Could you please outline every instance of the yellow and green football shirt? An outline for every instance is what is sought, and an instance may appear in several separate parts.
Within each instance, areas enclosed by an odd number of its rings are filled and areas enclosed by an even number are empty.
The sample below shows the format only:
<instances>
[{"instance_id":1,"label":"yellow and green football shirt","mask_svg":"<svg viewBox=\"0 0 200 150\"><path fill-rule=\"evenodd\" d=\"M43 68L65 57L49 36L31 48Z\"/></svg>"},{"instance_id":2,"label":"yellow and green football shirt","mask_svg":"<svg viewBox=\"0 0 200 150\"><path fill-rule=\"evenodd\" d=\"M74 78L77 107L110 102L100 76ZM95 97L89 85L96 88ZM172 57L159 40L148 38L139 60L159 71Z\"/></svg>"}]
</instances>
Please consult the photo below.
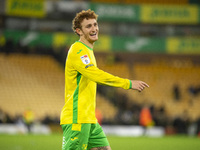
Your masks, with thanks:
<instances>
[{"instance_id":1,"label":"yellow and green football shirt","mask_svg":"<svg viewBox=\"0 0 200 150\"><path fill-rule=\"evenodd\" d=\"M69 49L66 61L65 70L65 104L62 110L61 115L61 119L60 124L83 123L97 123L97 120L95 116L96 100L96 93L97 83L110 86L119 87L126 89L130 89L132 85L130 80L117 77L103 71L98 68L97 67L96 61L94 56L93 49L92 49L83 43L77 40Z\"/></svg>"}]
</instances>

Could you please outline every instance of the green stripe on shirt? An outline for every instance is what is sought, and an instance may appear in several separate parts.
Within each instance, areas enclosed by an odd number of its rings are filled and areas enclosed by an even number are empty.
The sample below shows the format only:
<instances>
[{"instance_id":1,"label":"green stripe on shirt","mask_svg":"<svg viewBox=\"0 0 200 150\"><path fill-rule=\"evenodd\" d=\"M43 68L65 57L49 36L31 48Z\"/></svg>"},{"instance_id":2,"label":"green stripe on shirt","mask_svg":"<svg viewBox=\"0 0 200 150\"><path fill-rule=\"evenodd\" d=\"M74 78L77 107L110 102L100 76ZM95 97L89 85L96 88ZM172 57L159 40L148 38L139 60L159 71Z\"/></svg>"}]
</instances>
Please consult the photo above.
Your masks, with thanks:
<instances>
[{"instance_id":1,"label":"green stripe on shirt","mask_svg":"<svg viewBox=\"0 0 200 150\"><path fill-rule=\"evenodd\" d=\"M78 100L79 86L80 81L81 77L81 75L78 71L77 76L77 86L74 93L73 98L73 123L77 123L78 117Z\"/></svg>"}]
</instances>

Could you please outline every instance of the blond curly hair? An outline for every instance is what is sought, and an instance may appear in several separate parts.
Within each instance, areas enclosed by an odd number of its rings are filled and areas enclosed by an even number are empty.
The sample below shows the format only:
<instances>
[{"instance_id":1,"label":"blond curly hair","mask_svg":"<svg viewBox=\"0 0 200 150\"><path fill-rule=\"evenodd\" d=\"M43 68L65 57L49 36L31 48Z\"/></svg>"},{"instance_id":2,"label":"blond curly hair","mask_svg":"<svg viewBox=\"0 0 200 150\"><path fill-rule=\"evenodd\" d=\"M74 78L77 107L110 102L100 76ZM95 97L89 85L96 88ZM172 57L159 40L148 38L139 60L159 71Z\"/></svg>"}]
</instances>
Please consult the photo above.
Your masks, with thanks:
<instances>
[{"instance_id":1,"label":"blond curly hair","mask_svg":"<svg viewBox=\"0 0 200 150\"><path fill-rule=\"evenodd\" d=\"M75 33L80 36L76 31L77 28L81 29L81 24L84 19L96 19L97 21L98 16L99 15L95 14L95 12L89 9L88 10L84 11L86 10L82 10L81 12L77 13L75 17L72 22L72 28Z\"/></svg>"}]
</instances>

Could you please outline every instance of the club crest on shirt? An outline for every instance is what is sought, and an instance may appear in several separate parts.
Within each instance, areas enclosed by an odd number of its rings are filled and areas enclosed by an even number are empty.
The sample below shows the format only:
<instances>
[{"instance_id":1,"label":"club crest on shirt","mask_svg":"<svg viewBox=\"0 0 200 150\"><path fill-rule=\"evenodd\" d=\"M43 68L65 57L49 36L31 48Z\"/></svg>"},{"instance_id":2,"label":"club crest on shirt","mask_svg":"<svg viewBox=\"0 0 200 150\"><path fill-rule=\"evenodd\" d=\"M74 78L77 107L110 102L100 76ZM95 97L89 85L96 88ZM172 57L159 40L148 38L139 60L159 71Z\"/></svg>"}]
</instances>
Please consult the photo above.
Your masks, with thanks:
<instances>
[{"instance_id":1,"label":"club crest on shirt","mask_svg":"<svg viewBox=\"0 0 200 150\"><path fill-rule=\"evenodd\" d=\"M89 64L90 63L90 59L89 59L88 55L84 55L80 57L83 63L85 64Z\"/></svg>"}]
</instances>

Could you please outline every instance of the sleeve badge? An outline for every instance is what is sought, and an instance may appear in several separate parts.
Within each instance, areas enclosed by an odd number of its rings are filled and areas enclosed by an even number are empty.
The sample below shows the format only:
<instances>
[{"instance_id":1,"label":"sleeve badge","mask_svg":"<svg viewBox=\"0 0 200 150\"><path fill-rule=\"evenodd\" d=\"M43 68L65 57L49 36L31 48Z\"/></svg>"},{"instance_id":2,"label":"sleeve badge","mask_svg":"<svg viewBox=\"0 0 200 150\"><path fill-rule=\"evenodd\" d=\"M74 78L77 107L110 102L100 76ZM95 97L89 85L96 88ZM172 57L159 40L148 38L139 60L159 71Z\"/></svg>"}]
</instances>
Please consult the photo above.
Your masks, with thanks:
<instances>
[{"instance_id":1,"label":"sleeve badge","mask_svg":"<svg viewBox=\"0 0 200 150\"><path fill-rule=\"evenodd\" d=\"M86 65L90 63L90 59L89 59L88 55L84 55L80 57L83 63L86 64Z\"/></svg>"}]
</instances>

